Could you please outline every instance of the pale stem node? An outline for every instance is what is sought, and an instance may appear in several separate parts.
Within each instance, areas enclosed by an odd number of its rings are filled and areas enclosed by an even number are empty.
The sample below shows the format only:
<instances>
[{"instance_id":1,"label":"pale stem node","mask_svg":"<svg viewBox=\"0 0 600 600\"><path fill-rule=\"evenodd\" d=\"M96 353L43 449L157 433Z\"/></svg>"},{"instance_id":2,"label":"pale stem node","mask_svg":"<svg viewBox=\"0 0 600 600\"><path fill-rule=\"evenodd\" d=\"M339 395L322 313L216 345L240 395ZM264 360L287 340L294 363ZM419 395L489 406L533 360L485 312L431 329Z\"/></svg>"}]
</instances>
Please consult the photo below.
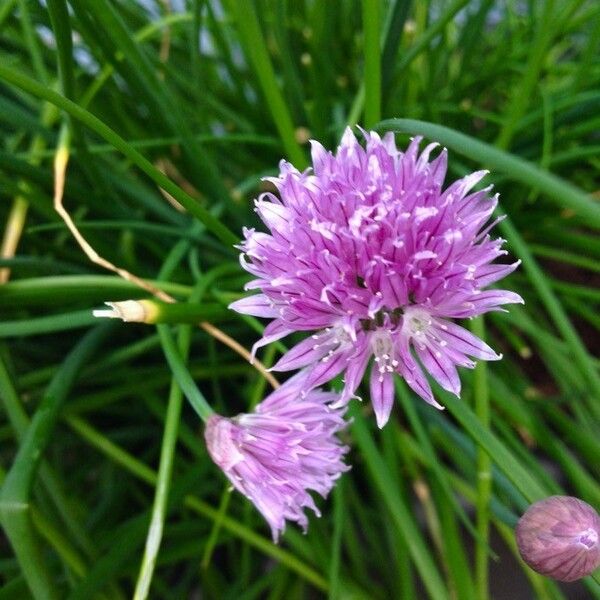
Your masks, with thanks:
<instances>
[{"instance_id":1,"label":"pale stem node","mask_svg":"<svg viewBox=\"0 0 600 600\"><path fill-rule=\"evenodd\" d=\"M120 319L126 322L152 323L151 315L149 315L144 301L130 300L119 302L105 302L109 309L101 309L93 311L93 316L101 318L113 318Z\"/></svg>"}]
</instances>

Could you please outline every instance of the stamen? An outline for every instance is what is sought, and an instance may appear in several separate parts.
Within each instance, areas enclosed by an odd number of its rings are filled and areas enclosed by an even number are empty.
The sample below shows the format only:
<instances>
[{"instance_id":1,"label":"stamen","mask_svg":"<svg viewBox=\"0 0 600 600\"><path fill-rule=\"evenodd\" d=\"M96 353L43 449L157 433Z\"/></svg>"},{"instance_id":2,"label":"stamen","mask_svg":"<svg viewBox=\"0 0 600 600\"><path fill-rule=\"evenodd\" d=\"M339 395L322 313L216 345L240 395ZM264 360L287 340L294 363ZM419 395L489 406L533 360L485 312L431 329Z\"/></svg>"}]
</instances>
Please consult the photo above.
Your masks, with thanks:
<instances>
[{"instance_id":1,"label":"stamen","mask_svg":"<svg viewBox=\"0 0 600 600\"><path fill-rule=\"evenodd\" d=\"M352 345L352 340L349 333L341 326L334 327L327 327L319 337L311 336L315 339L318 339L323 336L327 335L327 340L322 343L313 345L313 349L316 349L322 346L331 346L326 355L321 358L322 363L328 362L334 354L341 350L347 349L348 347ZM333 335L329 335L332 333L333 331Z\"/></svg>"},{"instance_id":2,"label":"stamen","mask_svg":"<svg viewBox=\"0 0 600 600\"><path fill-rule=\"evenodd\" d=\"M422 338L426 336L433 322L429 313L423 309L417 308L407 308L404 314L402 330L404 334L410 337L415 337Z\"/></svg>"},{"instance_id":3,"label":"stamen","mask_svg":"<svg viewBox=\"0 0 600 600\"><path fill-rule=\"evenodd\" d=\"M379 329L373 333L370 343L374 356L374 361L377 366L377 370L379 374L379 381L383 382L385 373L394 373L399 363L394 357L394 349L393 340L390 332L384 329Z\"/></svg>"}]
</instances>

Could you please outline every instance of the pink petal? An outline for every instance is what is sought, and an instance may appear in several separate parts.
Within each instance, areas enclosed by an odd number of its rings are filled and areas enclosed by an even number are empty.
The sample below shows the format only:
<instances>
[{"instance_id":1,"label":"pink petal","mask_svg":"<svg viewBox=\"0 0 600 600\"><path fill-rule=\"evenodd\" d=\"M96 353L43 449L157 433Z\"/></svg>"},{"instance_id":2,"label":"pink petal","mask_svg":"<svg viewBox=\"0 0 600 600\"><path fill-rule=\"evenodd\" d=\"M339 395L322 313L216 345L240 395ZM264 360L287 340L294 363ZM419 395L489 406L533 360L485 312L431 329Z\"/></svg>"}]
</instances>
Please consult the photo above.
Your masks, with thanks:
<instances>
[{"instance_id":1,"label":"pink petal","mask_svg":"<svg viewBox=\"0 0 600 600\"><path fill-rule=\"evenodd\" d=\"M417 346L417 353L424 366L434 379L438 382L441 387L457 396L460 396L461 384L457 371L451 360L440 350L435 350L427 346L421 347Z\"/></svg>"},{"instance_id":2,"label":"pink petal","mask_svg":"<svg viewBox=\"0 0 600 600\"><path fill-rule=\"evenodd\" d=\"M444 409L435 399L429 384L422 370L413 357L407 343L403 340L400 350L400 363L398 368L406 382L412 390L429 404L439 409Z\"/></svg>"},{"instance_id":3,"label":"pink petal","mask_svg":"<svg viewBox=\"0 0 600 600\"><path fill-rule=\"evenodd\" d=\"M345 373L344 378L345 385L340 398L340 402L345 402L350 399L360 384L365 372L369 360L371 356L371 351L368 344L364 343L363 349L359 352L353 355L348 362L348 366Z\"/></svg>"},{"instance_id":4,"label":"pink petal","mask_svg":"<svg viewBox=\"0 0 600 600\"><path fill-rule=\"evenodd\" d=\"M433 181L436 186L442 186L446 174L447 166L447 151L444 147L440 153L437 158L433 160L430 166L430 175Z\"/></svg>"},{"instance_id":5,"label":"pink petal","mask_svg":"<svg viewBox=\"0 0 600 600\"><path fill-rule=\"evenodd\" d=\"M372 368L370 379L370 390L371 402L375 413L377 424L380 429L386 424L389 419L393 405L394 397L393 374L389 373L380 374L376 368Z\"/></svg>"},{"instance_id":6,"label":"pink petal","mask_svg":"<svg viewBox=\"0 0 600 600\"><path fill-rule=\"evenodd\" d=\"M255 202L256 210L267 227L275 230L284 228L288 225L290 218L290 214L289 209L279 203L275 196L271 194L263 194L260 199ZM270 201L267 201L262 198L268 197Z\"/></svg>"},{"instance_id":7,"label":"pink petal","mask_svg":"<svg viewBox=\"0 0 600 600\"><path fill-rule=\"evenodd\" d=\"M254 357L258 349L273 342L285 337L294 331L294 329L289 327L288 323L278 320L274 320L264 329L263 336L252 346L252 360Z\"/></svg>"},{"instance_id":8,"label":"pink petal","mask_svg":"<svg viewBox=\"0 0 600 600\"><path fill-rule=\"evenodd\" d=\"M331 380L343 371L346 367L348 363L348 352L338 351L326 360L321 359L310 371L308 377L308 385L311 387L316 387Z\"/></svg>"},{"instance_id":9,"label":"pink petal","mask_svg":"<svg viewBox=\"0 0 600 600\"><path fill-rule=\"evenodd\" d=\"M311 364L315 363L324 357L332 347L331 340L331 336L323 336L318 339L314 339L313 335L309 337L297 344L282 356L276 364L272 368L272 370L279 371L287 371L304 367Z\"/></svg>"},{"instance_id":10,"label":"pink petal","mask_svg":"<svg viewBox=\"0 0 600 600\"><path fill-rule=\"evenodd\" d=\"M478 268L475 276L475 280L480 288L482 288L495 282L503 278L515 270L521 263L520 260L508 265L502 264L493 264Z\"/></svg>"},{"instance_id":11,"label":"pink petal","mask_svg":"<svg viewBox=\"0 0 600 600\"><path fill-rule=\"evenodd\" d=\"M464 354L485 360L497 360L503 358L482 340L464 328L444 319L435 319L436 333L440 339L446 342L448 346Z\"/></svg>"},{"instance_id":12,"label":"pink petal","mask_svg":"<svg viewBox=\"0 0 600 600\"><path fill-rule=\"evenodd\" d=\"M275 318L279 316L279 312L270 299L265 294L258 294L249 296L236 301L230 304L228 308L242 314L252 315L256 317L271 318Z\"/></svg>"}]
</instances>

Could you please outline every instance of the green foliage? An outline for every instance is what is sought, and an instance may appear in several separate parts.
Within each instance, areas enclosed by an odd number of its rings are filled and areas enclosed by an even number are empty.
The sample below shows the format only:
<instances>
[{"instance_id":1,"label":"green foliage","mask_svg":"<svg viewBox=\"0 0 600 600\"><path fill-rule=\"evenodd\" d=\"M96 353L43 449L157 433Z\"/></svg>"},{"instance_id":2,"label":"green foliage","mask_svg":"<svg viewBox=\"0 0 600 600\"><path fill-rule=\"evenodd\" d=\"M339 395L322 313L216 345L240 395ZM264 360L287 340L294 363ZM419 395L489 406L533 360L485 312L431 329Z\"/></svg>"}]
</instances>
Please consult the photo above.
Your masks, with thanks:
<instances>
[{"instance_id":1,"label":"green foliage","mask_svg":"<svg viewBox=\"0 0 600 600\"><path fill-rule=\"evenodd\" d=\"M105 0L11 0L0 3L0 234L18 241L15 252L4 246L0 270L9 282L0 283L1 519L6 538L0 559L1 598L187 598L201 590L204 598L460 599L506 597L504 567L531 588L522 597L566 598L569 591L533 573L517 560L511 529L528 503L552 493L569 493L600 507L600 378L597 351L600 206L598 202L600 75L600 6L591 0L516 2L501 0L350 0L342 2L267 0L109 2ZM441 414L414 397L400 381L391 423L376 431L368 402L351 405L354 421L345 434L353 466L303 536L291 526L276 547L260 517L242 496L232 493L206 454L198 414L209 414L206 401L226 416L247 410L268 392L263 376L234 351L188 321L199 314L247 348L256 340L263 324L225 310L228 302L240 296L246 279L233 248L244 226L259 226L251 203L284 156L301 168L308 164L309 136L333 148L347 123L397 131L400 139L419 133L450 148L450 174L486 167L501 196L502 234L523 265L505 284L525 297L526 303L472 324L505 359L462 374L464 393L460 401L436 390L447 410ZM190 306L171 311L170 325L100 324L90 313L107 301L149 297L147 292L90 262L53 209L53 159L58 148L69 155L64 203L83 235L101 256ZM588 577L584 593L600 599L600 584ZM279 343L261 355L268 367L283 348Z\"/></svg>"}]
</instances>

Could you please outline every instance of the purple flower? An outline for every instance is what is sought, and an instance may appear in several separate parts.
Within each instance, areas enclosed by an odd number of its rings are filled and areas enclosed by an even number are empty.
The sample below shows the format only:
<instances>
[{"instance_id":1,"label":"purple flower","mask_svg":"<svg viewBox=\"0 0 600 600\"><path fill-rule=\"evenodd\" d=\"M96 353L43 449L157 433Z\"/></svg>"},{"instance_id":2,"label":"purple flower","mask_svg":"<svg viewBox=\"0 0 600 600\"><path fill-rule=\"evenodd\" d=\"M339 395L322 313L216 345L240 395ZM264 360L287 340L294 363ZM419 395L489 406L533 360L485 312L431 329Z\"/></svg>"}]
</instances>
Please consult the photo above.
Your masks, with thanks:
<instances>
[{"instance_id":1,"label":"purple flower","mask_svg":"<svg viewBox=\"0 0 600 600\"><path fill-rule=\"evenodd\" d=\"M335 434L346 426L342 410L331 408L330 404L338 398L337 394L316 390L305 392L304 374L298 374L271 394L250 414L242 414L230 419L214 414L206 423L205 438L210 456L223 471L234 487L252 502L270 524L274 542L284 530L286 520L297 521L306 532L308 521L303 509L310 508L320 517L320 513L308 491L314 491L325 498L342 473L349 469L342 461L348 448L340 443Z\"/></svg>"},{"instance_id":2,"label":"purple flower","mask_svg":"<svg viewBox=\"0 0 600 600\"><path fill-rule=\"evenodd\" d=\"M257 277L246 286L262 292L233 303L230 308L242 313L273 319L254 349L297 331L315 332L284 355L274 368L281 371L310 367L309 385L319 385L344 372L345 383L340 402L347 402L359 385L372 356L374 362L370 377L371 399L380 428L387 422L393 402L393 374L398 372L418 395L439 409L422 367L445 389L459 396L461 386L456 366L473 368L473 359L494 360L501 358L488 345L450 320L471 317L523 300L514 292L484 288L512 272L518 264L494 264L494 260L505 253L502 239L491 239L488 232L500 219L487 224L497 204L497 196L489 197L489 189L468 193L487 173L480 170L442 189L448 156L444 148L434 160L428 160L436 144L429 144L419 156L420 138L415 138L404 153L397 149L391 132L381 138L374 132L365 132L367 149L363 149L348 128L335 155L325 150L318 142L312 142L312 171L300 172L283 160L280 165L280 176L271 180L280 194L264 193L256 202L256 210L271 233L245 229L241 260L243 267Z\"/></svg>"},{"instance_id":3,"label":"purple flower","mask_svg":"<svg viewBox=\"0 0 600 600\"><path fill-rule=\"evenodd\" d=\"M537 572L561 581L573 581L590 574L600 565L600 516L590 505L575 497L563 496L553 496L532 504L519 521L516 528L516 537L519 550L524 561Z\"/></svg>"}]
</instances>

